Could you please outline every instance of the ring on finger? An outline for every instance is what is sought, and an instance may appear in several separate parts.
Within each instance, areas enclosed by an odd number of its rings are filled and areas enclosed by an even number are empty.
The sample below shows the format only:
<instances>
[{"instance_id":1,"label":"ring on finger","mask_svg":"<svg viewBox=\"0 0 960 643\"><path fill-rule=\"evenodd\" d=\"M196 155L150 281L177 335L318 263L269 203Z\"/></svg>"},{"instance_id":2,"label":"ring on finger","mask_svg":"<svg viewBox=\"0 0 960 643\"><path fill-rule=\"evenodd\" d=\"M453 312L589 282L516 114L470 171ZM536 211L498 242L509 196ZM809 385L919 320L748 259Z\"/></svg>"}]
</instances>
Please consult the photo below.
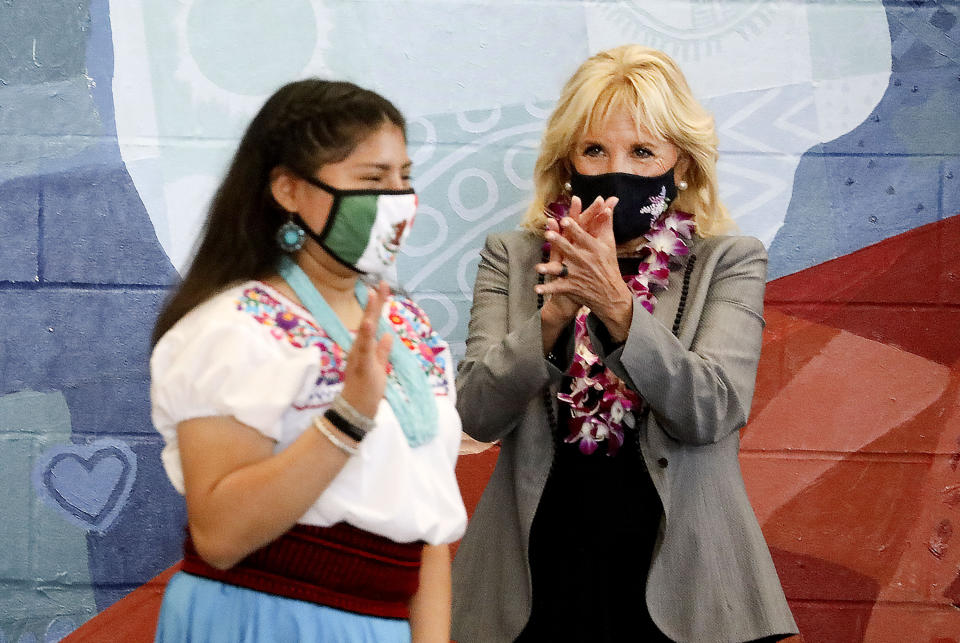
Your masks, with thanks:
<instances>
[{"instance_id":1,"label":"ring on finger","mask_svg":"<svg viewBox=\"0 0 960 643\"><path fill-rule=\"evenodd\" d=\"M564 278L568 276L569 272L567 265L565 263L561 263L561 270L558 276L560 278Z\"/></svg>"}]
</instances>

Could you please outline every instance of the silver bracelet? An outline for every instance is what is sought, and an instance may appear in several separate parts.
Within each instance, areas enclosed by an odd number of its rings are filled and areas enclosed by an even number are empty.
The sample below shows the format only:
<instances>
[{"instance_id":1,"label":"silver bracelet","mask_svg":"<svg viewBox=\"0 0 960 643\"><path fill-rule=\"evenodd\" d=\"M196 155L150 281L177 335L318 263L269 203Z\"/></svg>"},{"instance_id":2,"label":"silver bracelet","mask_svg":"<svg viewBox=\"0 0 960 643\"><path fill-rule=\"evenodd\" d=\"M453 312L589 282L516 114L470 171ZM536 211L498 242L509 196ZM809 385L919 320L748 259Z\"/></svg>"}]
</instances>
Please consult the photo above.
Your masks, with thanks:
<instances>
[{"instance_id":1,"label":"silver bracelet","mask_svg":"<svg viewBox=\"0 0 960 643\"><path fill-rule=\"evenodd\" d=\"M364 415L359 412L348 402L341 395L337 395L331 403L330 407L359 430L364 435L374 428L375 424L375 419Z\"/></svg>"},{"instance_id":2,"label":"silver bracelet","mask_svg":"<svg viewBox=\"0 0 960 643\"><path fill-rule=\"evenodd\" d=\"M315 416L313 420L313 426L323 435L336 447L349 456L353 456L359 454L359 449L350 446L341 440L323 424L323 416Z\"/></svg>"}]
</instances>

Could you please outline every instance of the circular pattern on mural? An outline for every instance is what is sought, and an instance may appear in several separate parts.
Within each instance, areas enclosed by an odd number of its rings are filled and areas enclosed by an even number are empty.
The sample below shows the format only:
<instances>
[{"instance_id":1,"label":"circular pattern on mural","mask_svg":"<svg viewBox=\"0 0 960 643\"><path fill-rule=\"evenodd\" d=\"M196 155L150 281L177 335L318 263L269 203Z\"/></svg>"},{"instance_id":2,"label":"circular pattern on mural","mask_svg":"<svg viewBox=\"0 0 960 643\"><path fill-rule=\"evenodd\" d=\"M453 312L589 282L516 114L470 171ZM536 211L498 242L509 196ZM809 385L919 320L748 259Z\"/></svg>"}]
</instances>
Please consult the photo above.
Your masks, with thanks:
<instances>
[{"instance_id":1,"label":"circular pattern on mural","mask_svg":"<svg viewBox=\"0 0 960 643\"><path fill-rule=\"evenodd\" d=\"M489 131L499 123L502 113L501 109L498 105L490 111L485 118L475 121L468 118L466 113L460 112L456 114L456 121L460 128L467 132L474 133L481 133Z\"/></svg>"},{"instance_id":2,"label":"circular pattern on mural","mask_svg":"<svg viewBox=\"0 0 960 643\"><path fill-rule=\"evenodd\" d=\"M452 179L448 189L448 196L450 204L458 216L467 221L475 221L492 211L499 197L499 191L496 180L490 172L477 168L466 168L458 172ZM466 204L465 200L472 200L481 192L475 187L478 181L484 187L480 188L485 191L483 202L478 205L472 206Z\"/></svg>"},{"instance_id":3,"label":"circular pattern on mural","mask_svg":"<svg viewBox=\"0 0 960 643\"><path fill-rule=\"evenodd\" d=\"M419 257L428 255L436 251L448 240L448 224L443 214L431 206L420 203L417 209L415 222L410 235L403 246L402 254L412 257ZM414 245L422 239L431 239L426 245ZM428 226L432 226L432 230L427 230ZM429 218L430 223L426 223Z\"/></svg>"},{"instance_id":4,"label":"circular pattern on mural","mask_svg":"<svg viewBox=\"0 0 960 643\"><path fill-rule=\"evenodd\" d=\"M532 191L534 187L532 176L539 145L539 141L535 139L525 139L510 147L503 156L503 173L513 186L521 190ZM525 162L521 161L523 167L517 168L517 156L524 158Z\"/></svg>"}]
</instances>

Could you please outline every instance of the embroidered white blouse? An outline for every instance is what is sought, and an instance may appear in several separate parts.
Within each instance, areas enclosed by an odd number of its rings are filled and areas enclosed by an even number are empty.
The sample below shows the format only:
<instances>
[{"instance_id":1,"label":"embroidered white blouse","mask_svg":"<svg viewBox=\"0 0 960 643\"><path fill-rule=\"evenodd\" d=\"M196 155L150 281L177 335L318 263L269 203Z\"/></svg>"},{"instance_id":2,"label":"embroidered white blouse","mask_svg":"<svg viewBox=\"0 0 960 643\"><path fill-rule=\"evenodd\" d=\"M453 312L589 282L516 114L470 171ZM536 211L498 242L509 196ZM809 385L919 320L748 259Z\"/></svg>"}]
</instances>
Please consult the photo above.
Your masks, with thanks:
<instances>
[{"instance_id":1,"label":"embroidered white blouse","mask_svg":"<svg viewBox=\"0 0 960 643\"><path fill-rule=\"evenodd\" d=\"M152 421L166 442L161 457L173 486L183 495L184 483L177 438L177 424L194 417L231 416L275 441L277 453L289 445L324 411L342 388L341 375L346 354L323 333L310 313L264 283L251 281L225 290L187 314L160 339L151 358ZM401 543L422 540L434 545L459 540L466 526L466 514L454 471L462 428L456 411L453 366L448 345L432 330L424 313L411 300L394 295L383 311L405 345L416 353L434 391L438 414L439 433L427 444L411 448L389 404L382 399L377 412L375 428L361 441L359 450L300 519L299 523L326 527L342 521Z\"/></svg>"}]
</instances>

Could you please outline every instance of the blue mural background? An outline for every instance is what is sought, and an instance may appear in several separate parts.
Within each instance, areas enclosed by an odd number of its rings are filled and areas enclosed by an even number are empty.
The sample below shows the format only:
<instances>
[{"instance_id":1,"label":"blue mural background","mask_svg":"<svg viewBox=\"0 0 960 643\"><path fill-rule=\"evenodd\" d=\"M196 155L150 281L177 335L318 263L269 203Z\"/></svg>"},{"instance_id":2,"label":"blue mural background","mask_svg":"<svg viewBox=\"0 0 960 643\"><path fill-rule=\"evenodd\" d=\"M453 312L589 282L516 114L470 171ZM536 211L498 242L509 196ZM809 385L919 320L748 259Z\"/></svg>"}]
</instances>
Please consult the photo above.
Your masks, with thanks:
<instances>
[{"instance_id":1,"label":"blue mural background","mask_svg":"<svg viewBox=\"0 0 960 643\"><path fill-rule=\"evenodd\" d=\"M125 161L117 126L114 17L119 9L105 0L41 0L0 4L0 264L0 478L5 518L0 523L0 641L55 641L180 558L184 508L159 465L161 443L150 422L148 392L149 333L158 307L176 276L182 250L170 251L175 209L150 211L160 184L136 183L130 167L169 170L163 162L230 149L237 127L216 122L223 105L212 92L202 97L214 115L205 125L167 117L158 83L180 83L180 65L157 39L178 37L159 5L141 5L154 51L167 52L150 59L151 77L123 81L154 86L157 120L177 121L148 145L168 145L174 156ZM690 65L735 46L722 38L738 38L764 52L760 33L776 21L775 12L805 8L812 24L851 24L875 2L714 2L710 20L657 31L638 2L420 3L287 2L285 10L315 17L317 26L291 32L304 40L328 43L322 63L328 73L380 88L410 71L406 89L391 95L411 116L410 140L423 207L399 269L401 280L420 300L459 353L462 349L477 254L486 233L515 226L525 205L540 131L562 81L589 52L627 36L660 46ZM717 116L726 171L721 167L727 199L742 228L769 243L772 278L790 274L901 232L960 213L960 10L954 2L885 0L886 31L854 34L868 51L890 49L880 100L845 135L811 145L830 105L818 98L817 83L852 83L861 71L877 72L872 61L854 70L846 60L813 53L814 83L787 78L781 83L703 97ZM297 75L308 62L250 70L221 55L223 35L205 42L210 46L203 71L222 85L252 96ZM209 1L198 6L188 30L203 27L202 12L253 11L252 5ZM795 163L792 182L777 178L769 166ZM524 27L548 16L535 38ZM537 72L502 73L527 62ZM559 38L568 43L546 50L536 45ZM617 34L604 21L634 26ZM485 73L485 55L499 71ZM810 42L831 35L811 30ZM481 36L463 34L479 23ZM323 28L323 21L353 29Z\"/></svg>"},{"instance_id":2,"label":"blue mural background","mask_svg":"<svg viewBox=\"0 0 960 643\"><path fill-rule=\"evenodd\" d=\"M181 555L177 535L184 521L184 504L168 482L159 462L161 443L150 422L148 393L149 333L160 302L176 274L156 238L153 227L121 159L116 139L111 88L113 60L107 2L46 2L7 4L2 9L3 48L0 63L0 133L7 151L0 170L0 325L3 329L0 370L0 467L6 517L0 529L5 548L0 596L0 641L56 640L175 561Z\"/></svg>"},{"instance_id":3,"label":"blue mural background","mask_svg":"<svg viewBox=\"0 0 960 643\"><path fill-rule=\"evenodd\" d=\"M892 74L883 98L864 122L842 137L810 148L804 155L797 170L786 220L769 249L771 275L776 278L851 252L901 232L960 213L960 179L957 175L957 162L960 146L960 10L956 2L904 2L889 0L885 2L892 46Z\"/></svg>"}]
</instances>

